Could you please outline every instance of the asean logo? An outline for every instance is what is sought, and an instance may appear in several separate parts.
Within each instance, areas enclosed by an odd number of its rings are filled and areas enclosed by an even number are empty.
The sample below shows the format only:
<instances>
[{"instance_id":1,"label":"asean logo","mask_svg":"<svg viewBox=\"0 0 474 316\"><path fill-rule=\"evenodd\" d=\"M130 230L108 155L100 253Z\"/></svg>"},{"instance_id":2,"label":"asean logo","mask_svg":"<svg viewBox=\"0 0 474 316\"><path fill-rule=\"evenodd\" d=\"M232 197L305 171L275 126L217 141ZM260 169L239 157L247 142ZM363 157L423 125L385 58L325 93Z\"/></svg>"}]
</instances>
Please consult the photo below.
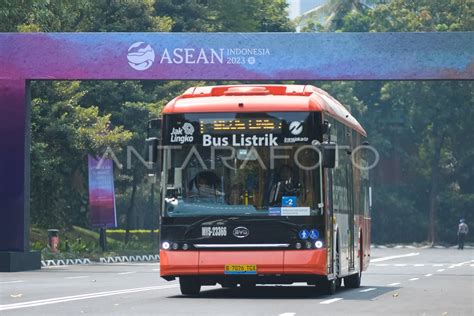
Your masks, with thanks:
<instances>
[{"instance_id":1,"label":"asean logo","mask_svg":"<svg viewBox=\"0 0 474 316\"><path fill-rule=\"evenodd\" d=\"M151 67L154 62L155 58L155 53L152 47L148 44L144 42L136 42L129 47L127 56L128 62L131 67L136 70L141 71L145 70Z\"/></svg>"}]
</instances>

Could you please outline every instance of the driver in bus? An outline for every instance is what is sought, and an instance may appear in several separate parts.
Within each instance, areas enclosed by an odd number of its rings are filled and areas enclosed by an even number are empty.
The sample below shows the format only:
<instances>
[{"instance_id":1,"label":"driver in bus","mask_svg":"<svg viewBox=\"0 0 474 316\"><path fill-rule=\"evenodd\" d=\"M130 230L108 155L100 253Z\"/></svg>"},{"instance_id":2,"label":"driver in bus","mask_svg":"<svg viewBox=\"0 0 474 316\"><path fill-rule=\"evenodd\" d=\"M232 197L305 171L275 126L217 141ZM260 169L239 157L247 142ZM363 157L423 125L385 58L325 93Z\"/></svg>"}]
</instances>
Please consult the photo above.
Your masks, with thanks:
<instances>
[{"instance_id":1,"label":"driver in bus","mask_svg":"<svg viewBox=\"0 0 474 316\"><path fill-rule=\"evenodd\" d=\"M209 171L202 171L197 174L191 181L189 184L189 197L214 198L216 198L219 194L217 188L219 183L219 179L217 175L213 172Z\"/></svg>"},{"instance_id":2,"label":"driver in bus","mask_svg":"<svg viewBox=\"0 0 474 316\"><path fill-rule=\"evenodd\" d=\"M269 206L281 206L281 201L283 196L300 196L301 185L298 179L296 174L291 166L285 164L280 167L279 170L273 177L275 179L274 183L271 188L269 194Z\"/></svg>"}]
</instances>

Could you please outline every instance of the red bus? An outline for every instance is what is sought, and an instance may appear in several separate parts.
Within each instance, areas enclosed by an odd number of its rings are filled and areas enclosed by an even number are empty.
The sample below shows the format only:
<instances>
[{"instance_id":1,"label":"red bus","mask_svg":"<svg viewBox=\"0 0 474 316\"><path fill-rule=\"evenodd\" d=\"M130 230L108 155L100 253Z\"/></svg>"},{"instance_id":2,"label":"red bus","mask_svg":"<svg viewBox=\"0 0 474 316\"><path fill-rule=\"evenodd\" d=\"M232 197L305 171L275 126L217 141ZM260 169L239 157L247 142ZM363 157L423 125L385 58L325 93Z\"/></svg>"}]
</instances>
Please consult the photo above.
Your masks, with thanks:
<instances>
[{"instance_id":1,"label":"red bus","mask_svg":"<svg viewBox=\"0 0 474 316\"><path fill-rule=\"evenodd\" d=\"M225 287L253 287L257 284L287 284L303 282L321 289L324 293L333 294L343 281L345 287L355 288L360 286L362 272L368 268L370 253L369 183L367 165L363 154L366 132L345 107L323 90L309 85L253 85L192 87L164 107L162 119L149 122L148 146L162 149L153 151L149 158L157 163L161 177L160 276L167 280L179 279L181 292L186 295L198 295L202 286L219 284Z\"/></svg>"}]
</instances>

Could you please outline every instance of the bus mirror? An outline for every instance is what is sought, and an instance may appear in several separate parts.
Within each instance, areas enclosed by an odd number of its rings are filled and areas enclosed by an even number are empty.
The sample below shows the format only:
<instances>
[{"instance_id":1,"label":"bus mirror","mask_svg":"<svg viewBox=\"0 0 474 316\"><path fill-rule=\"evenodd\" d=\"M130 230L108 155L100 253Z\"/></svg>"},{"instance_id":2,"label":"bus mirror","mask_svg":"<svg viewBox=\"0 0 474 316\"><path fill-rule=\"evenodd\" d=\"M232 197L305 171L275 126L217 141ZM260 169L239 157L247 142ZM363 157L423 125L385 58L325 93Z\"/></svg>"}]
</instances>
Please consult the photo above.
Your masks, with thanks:
<instances>
[{"instance_id":1,"label":"bus mirror","mask_svg":"<svg viewBox=\"0 0 474 316\"><path fill-rule=\"evenodd\" d=\"M161 127L161 119L153 119L149 121L149 128L152 129L160 129Z\"/></svg>"},{"instance_id":2,"label":"bus mirror","mask_svg":"<svg viewBox=\"0 0 474 316\"><path fill-rule=\"evenodd\" d=\"M157 137L146 138L146 150L147 154L146 158L148 163L156 163L158 160L158 151L159 141Z\"/></svg>"},{"instance_id":3,"label":"bus mirror","mask_svg":"<svg viewBox=\"0 0 474 316\"><path fill-rule=\"evenodd\" d=\"M322 127L322 133L325 134L329 134L331 129L331 124L328 122L330 121L324 120Z\"/></svg>"},{"instance_id":4,"label":"bus mirror","mask_svg":"<svg viewBox=\"0 0 474 316\"><path fill-rule=\"evenodd\" d=\"M325 168L335 168L336 164L336 154L337 146L335 142L324 142L322 148L322 167Z\"/></svg>"},{"instance_id":5,"label":"bus mirror","mask_svg":"<svg viewBox=\"0 0 474 316\"><path fill-rule=\"evenodd\" d=\"M151 138L150 137L152 130L156 130L155 135L160 135L161 133L161 119L153 119L148 122L147 134L147 138Z\"/></svg>"}]
</instances>

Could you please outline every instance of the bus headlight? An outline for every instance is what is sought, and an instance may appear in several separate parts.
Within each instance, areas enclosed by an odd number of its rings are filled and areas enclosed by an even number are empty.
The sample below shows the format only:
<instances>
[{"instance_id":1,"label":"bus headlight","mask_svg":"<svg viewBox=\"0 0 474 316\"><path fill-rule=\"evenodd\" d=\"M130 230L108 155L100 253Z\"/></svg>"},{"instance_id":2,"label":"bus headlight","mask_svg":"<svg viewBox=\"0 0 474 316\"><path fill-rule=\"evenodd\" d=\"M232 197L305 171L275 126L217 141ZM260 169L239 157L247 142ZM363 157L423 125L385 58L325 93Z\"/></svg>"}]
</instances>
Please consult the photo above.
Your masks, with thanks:
<instances>
[{"instance_id":1,"label":"bus headlight","mask_svg":"<svg viewBox=\"0 0 474 316\"><path fill-rule=\"evenodd\" d=\"M298 241L295 245L296 250L297 249L301 249L302 248L302 244L299 242Z\"/></svg>"},{"instance_id":2,"label":"bus headlight","mask_svg":"<svg viewBox=\"0 0 474 316\"><path fill-rule=\"evenodd\" d=\"M306 242L306 247L307 249L311 249L312 245L313 244L309 241Z\"/></svg>"},{"instance_id":3,"label":"bus headlight","mask_svg":"<svg viewBox=\"0 0 474 316\"><path fill-rule=\"evenodd\" d=\"M162 247L164 250L168 250L170 247L170 243L165 241L165 242L162 243Z\"/></svg>"},{"instance_id":4,"label":"bus headlight","mask_svg":"<svg viewBox=\"0 0 474 316\"><path fill-rule=\"evenodd\" d=\"M188 250L189 249L189 245L186 243L184 243L182 247L183 250Z\"/></svg>"},{"instance_id":5,"label":"bus headlight","mask_svg":"<svg viewBox=\"0 0 474 316\"><path fill-rule=\"evenodd\" d=\"M323 247L323 242L319 240L318 239L315 243L315 247L318 248L318 249Z\"/></svg>"},{"instance_id":6,"label":"bus headlight","mask_svg":"<svg viewBox=\"0 0 474 316\"><path fill-rule=\"evenodd\" d=\"M172 246L171 246L173 250L177 250L179 246L178 243L172 243Z\"/></svg>"}]
</instances>

